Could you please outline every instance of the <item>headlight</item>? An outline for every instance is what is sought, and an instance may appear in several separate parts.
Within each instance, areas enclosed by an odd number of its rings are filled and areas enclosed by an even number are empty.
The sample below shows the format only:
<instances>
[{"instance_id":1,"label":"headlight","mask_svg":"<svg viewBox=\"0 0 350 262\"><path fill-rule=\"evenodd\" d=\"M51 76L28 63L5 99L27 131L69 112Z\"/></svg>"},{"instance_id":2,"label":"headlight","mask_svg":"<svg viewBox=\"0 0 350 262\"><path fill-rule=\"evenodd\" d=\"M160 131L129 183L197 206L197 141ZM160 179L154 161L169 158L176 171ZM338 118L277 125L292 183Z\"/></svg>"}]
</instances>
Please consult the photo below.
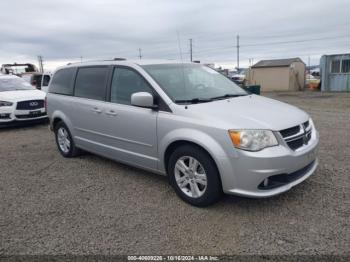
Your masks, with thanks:
<instances>
[{"instance_id":1,"label":"headlight","mask_svg":"<svg viewBox=\"0 0 350 262\"><path fill-rule=\"evenodd\" d=\"M263 149L267 147L270 147L278 145L278 142L275 136L272 131L268 130L229 130L229 134L233 144L236 148L238 148L249 151L258 151Z\"/></svg>"},{"instance_id":2,"label":"headlight","mask_svg":"<svg viewBox=\"0 0 350 262\"><path fill-rule=\"evenodd\" d=\"M311 127L311 128L316 129L315 126L315 125L311 117L309 119L309 123Z\"/></svg>"},{"instance_id":3,"label":"headlight","mask_svg":"<svg viewBox=\"0 0 350 262\"><path fill-rule=\"evenodd\" d=\"M11 106L14 104L12 102L2 101L0 101L0 107L5 106Z\"/></svg>"}]
</instances>

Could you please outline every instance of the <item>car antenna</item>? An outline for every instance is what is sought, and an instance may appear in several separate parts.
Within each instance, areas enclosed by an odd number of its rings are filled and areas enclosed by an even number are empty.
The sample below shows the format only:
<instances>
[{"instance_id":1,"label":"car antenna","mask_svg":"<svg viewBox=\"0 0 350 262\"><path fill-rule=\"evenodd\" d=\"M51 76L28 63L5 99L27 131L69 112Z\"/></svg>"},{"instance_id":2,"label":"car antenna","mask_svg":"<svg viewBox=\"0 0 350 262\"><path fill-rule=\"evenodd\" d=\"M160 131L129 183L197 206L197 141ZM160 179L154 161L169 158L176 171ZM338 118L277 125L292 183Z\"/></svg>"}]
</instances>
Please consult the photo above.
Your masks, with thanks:
<instances>
[{"instance_id":1,"label":"car antenna","mask_svg":"<svg viewBox=\"0 0 350 262\"><path fill-rule=\"evenodd\" d=\"M186 90L185 74L185 70L183 61L182 52L180 40L179 32L177 29L176 33L177 31L177 38L179 51L181 63L182 70L182 74L184 86L185 96L186 98L186 92L187 88Z\"/></svg>"}]
</instances>

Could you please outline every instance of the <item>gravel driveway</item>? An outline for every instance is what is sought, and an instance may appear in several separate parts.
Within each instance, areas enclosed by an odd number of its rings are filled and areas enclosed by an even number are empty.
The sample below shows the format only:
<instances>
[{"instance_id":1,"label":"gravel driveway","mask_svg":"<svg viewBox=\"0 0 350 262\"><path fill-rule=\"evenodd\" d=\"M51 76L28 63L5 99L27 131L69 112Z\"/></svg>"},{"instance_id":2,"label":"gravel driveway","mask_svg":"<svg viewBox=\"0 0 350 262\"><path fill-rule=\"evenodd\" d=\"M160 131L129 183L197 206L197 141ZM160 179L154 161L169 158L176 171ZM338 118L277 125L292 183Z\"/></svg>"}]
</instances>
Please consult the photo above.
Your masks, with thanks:
<instances>
[{"instance_id":1,"label":"gravel driveway","mask_svg":"<svg viewBox=\"0 0 350 262\"><path fill-rule=\"evenodd\" d=\"M16 128L7 128L0 131L0 254L160 254L344 254L350 255L350 93L270 93L264 95L301 107L312 116L321 136L319 154L320 164L317 172L306 181L285 194L267 199L250 199L226 195L219 203L207 208L195 208L181 201L175 194L164 177L133 168L90 154L73 159L63 159L56 148L53 135L46 125Z\"/></svg>"}]
</instances>

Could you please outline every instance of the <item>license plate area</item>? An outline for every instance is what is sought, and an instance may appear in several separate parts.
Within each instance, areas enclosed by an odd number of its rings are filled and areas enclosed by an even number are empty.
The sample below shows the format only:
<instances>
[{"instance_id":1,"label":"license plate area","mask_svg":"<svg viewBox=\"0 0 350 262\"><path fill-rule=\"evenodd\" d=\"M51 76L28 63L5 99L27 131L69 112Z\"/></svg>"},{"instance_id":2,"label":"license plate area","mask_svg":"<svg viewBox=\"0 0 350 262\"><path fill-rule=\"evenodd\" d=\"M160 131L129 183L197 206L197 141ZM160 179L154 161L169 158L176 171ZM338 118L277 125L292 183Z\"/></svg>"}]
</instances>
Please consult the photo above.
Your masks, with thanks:
<instances>
[{"instance_id":1,"label":"license plate area","mask_svg":"<svg viewBox=\"0 0 350 262\"><path fill-rule=\"evenodd\" d=\"M29 112L29 116L36 116L41 114L41 110L34 110L36 111L31 111Z\"/></svg>"}]
</instances>

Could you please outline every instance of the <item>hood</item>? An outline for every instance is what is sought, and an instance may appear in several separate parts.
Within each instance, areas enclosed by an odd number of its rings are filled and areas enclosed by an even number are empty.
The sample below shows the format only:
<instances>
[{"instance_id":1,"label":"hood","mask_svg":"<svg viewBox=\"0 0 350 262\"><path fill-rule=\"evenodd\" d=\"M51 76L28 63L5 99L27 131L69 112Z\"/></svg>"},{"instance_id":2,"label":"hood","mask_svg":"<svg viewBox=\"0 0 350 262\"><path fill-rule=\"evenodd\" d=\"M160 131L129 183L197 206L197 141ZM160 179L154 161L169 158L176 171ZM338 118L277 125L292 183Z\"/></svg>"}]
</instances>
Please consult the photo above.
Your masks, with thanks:
<instances>
[{"instance_id":1,"label":"hood","mask_svg":"<svg viewBox=\"0 0 350 262\"><path fill-rule=\"evenodd\" d=\"M45 99L46 93L42 91L38 90L17 90L13 91L6 91L0 92L0 100L4 101L15 102L27 100L37 100Z\"/></svg>"},{"instance_id":2,"label":"hood","mask_svg":"<svg viewBox=\"0 0 350 262\"><path fill-rule=\"evenodd\" d=\"M189 105L187 110L195 118L211 122L210 124L222 127L228 129L267 129L277 131L301 124L309 119L309 116L303 111L294 106L265 97L254 95L248 95L239 97L199 104Z\"/></svg>"}]
</instances>

